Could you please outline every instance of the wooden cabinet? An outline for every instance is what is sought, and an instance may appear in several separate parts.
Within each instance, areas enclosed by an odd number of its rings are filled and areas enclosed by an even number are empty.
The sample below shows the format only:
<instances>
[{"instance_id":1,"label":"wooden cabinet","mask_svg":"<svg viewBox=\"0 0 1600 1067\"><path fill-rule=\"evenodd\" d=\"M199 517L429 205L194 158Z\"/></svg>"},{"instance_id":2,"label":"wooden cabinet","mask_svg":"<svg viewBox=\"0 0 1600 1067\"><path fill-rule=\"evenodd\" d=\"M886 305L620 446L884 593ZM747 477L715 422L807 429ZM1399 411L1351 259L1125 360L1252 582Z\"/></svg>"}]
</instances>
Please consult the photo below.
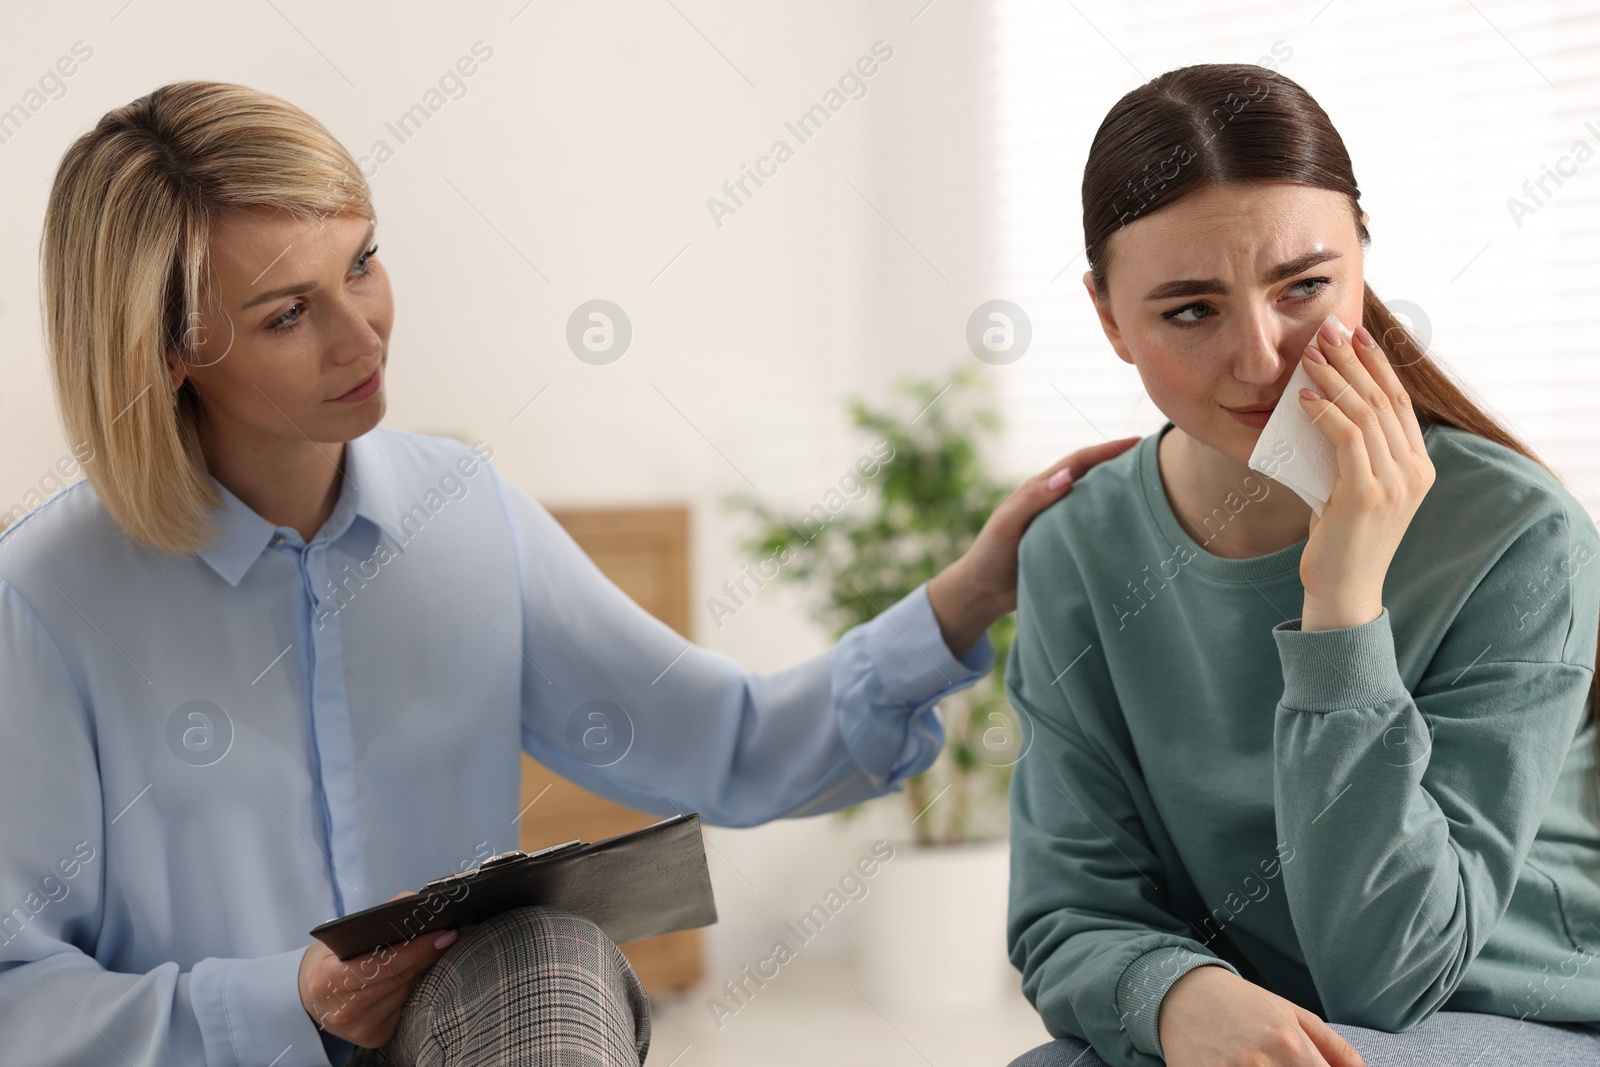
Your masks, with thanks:
<instances>
[{"instance_id":1,"label":"wooden cabinet","mask_svg":"<svg viewBox=\"0 0 1600 1067\"><path fill-rule=\"evenodd\" d=\"M689 639L688 516L684 508L633 508L625 509L550 509L553 515L608 577L641 606ZM658 817L618 806L572 784L523 754L521 849L528 851L576 838L591 842L658 822ZM692 985L702 976L701 931L693 930L634 941L621 946L651 994L677 991Z\"/></svg>"}]
</instances>

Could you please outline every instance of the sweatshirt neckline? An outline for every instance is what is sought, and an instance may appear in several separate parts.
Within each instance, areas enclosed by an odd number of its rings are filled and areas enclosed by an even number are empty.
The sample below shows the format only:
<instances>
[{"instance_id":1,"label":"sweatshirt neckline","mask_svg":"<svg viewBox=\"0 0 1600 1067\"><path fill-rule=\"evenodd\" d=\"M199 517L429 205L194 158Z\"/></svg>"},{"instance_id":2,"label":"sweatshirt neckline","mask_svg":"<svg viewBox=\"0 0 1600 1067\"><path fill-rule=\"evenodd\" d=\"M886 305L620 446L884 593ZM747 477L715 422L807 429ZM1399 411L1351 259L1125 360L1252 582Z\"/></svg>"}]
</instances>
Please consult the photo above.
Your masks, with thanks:
<instances>
[{"instance_id":1,"label":"sweatshirt neckline","mask_svg":"<svg viewBox=\"0 0 1600 1067\"><path fill-rule=\"evenodd\" d=\"M1223 557L1211 553L1191 536L1178 520L1165 493L1158 463L1158 449L1161 437L1175 426L1168 420L1157 433L1143 439L1137 461L1144 499L1153 520L1165 538L1174 546L1186 546L1191 557L1184 565L1222 580L1239 581L1258 581L1298 572L1299 563L1308 538L1302 538L1286 548L1261 556L1240 559ZM1285 492L1291 491L1275 482L1273 488Z\"/></svg>"}]
</instances>

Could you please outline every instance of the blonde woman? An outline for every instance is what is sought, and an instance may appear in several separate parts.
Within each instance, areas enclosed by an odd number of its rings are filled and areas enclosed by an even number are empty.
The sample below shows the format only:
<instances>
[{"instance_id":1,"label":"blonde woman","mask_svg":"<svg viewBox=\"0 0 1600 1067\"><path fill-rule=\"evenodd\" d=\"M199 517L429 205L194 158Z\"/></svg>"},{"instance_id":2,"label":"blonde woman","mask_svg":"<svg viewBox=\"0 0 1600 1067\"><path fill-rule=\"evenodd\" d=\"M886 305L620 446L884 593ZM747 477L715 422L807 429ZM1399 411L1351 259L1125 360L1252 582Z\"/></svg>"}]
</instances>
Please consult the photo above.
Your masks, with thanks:
<instances>
[{"instance_id":1,"label":"blonde woman","mask_svg":"<svg viewBox=\"0 0 1600 1067\"><path fill-rule=\"evenodd\" d=\"M161 1065L494 1064L638 1064L649 1047L649 1004L628 962L592 923L550 908L517 909L478 926L343 964L306 935L310 927L516 847L521 752L614 801L665 816L683 809L728 826L828 811L886 792L936 758L943 735L933 704L989 669L988 624L1015 604L1015 548L1031 516L1122 441L1077 454L1025 483L998 508L966 556L824 654L773 675L748 674L723 655L686 644L607 581L543 508L494 471L489 448L381 429L393 308L368 190L349 154L314 119L279 99L232 84L180 81L111 112L68 150L53 183L41 248L46 337L67 434L86 446L88 479L22 518L0 538L1 812L0 1029L7 1063ZM622 752L587 744L597 706L634 732Z\"/></svg>"}]
</instances>

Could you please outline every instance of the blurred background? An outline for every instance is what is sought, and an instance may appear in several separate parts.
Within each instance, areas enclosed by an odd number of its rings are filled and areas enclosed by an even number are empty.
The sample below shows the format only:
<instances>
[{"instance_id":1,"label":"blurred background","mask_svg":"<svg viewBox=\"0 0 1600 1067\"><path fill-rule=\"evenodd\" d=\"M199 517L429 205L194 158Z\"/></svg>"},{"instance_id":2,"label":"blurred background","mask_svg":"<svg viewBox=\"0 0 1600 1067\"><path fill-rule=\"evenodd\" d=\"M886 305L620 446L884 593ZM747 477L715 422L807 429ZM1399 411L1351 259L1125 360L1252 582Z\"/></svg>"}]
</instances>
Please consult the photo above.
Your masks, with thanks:
<instances>
[{"instance_id":1,"label":"blurred background","mask_svg":"<svg viewBox=\"0 0 1600 1067\"><path fill-rule=\"evenodd\" d=\"M753 4L719 0L499 0L493 3L101 0L7 8L0 61L0 516L36 506L82 474L55 414L39 327L36 254L46 198L60 154L103 113L174 79L238 81L283 97L319 118L357 157L375 190L381 251L395 288L387 425L487 442L500 469L550 507L626 590L689 637L766 672L825 650L851 609L833 602L829 561L727 592L767 556L773 524L806 513L842 536L869 524L889 482L857 465L893 432L901 450L956 448L953 476L898 486L910 499L964 503L955 516L1083 444L1158 430L1164 418L1106 343L1084 291L1079 186L1088 145L1107 110L1128 90L1169 69L1199 62L1258 62L1297 80L1321 103L1345 139L1371 220L1366 279L1451 373L1558 471L1591 514L1600 515L1600 376L1593 325L1600 271L1600 3L1545 0L1332 0L1190 4L1155 0L831 0ZM935 775L856 813L706 833L721 923L635 952L657 1004L652 1064L999 1064L1047 1038L1003 955L1005 759L972 735ZM528 765L524 844L605 835L635 821ZM961 728L1009 730L988 682L945 712ZM990 352L970 339L998 308L1012 326L1009 346Z\"/></svg>"}]
</instances>

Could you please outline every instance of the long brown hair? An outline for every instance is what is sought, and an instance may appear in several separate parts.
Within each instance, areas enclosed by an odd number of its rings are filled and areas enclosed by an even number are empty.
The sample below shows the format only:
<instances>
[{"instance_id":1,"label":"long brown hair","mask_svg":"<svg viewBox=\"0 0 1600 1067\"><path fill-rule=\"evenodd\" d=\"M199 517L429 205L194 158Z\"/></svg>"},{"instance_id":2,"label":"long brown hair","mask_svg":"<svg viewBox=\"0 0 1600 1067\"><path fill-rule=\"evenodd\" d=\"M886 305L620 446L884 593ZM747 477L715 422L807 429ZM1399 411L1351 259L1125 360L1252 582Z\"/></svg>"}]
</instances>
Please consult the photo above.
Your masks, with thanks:
<instances>
[{"instance_id":1,"label":"long brown hair","mask_svg":"<svg viewBox=\"0 0 1600 1067\"><path fill-rule=\"evenodd\" d=\"M1361 217L1358 188L1344 143L1324 111L1298 83L1266 67L1250 64L1201 64L1168 71L1122 96L1103 120L1089 150L1082 187L1084 242L1098 300L1108 298L1109 239L1120 227L1192 193L1215 185L1246 181L1290 182L1337 192L1348 198L1361 246L1366 249L1371 239ZM1427 354L1424 347L1365 283L1361 321L1385 351L1421 422L1453 426L1510 448L1561 479L1527 446L1473 403ZM1587 704L1591 721L1600 713L1600 672L1595 671Z\"/></svg>"}]
</instances>

